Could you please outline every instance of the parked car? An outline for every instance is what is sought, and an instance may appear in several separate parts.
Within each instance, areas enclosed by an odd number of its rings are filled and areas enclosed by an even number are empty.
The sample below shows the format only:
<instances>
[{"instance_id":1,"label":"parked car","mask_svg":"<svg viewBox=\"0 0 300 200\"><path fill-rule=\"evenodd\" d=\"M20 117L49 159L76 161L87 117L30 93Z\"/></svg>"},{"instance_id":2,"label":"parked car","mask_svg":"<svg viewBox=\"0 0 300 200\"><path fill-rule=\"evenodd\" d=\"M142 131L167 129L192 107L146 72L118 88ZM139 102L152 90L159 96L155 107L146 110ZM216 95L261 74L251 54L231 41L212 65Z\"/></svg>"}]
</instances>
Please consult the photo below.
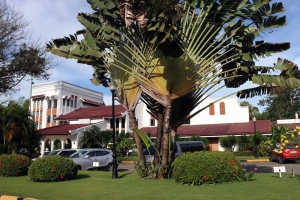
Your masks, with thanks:
<instances>
[{"instance_id":1,"label":"parked car","mask_svg":"<svg viewBox=\"0 0 300 200\"><path fill-rule=\"evenodd\" d=\"M205 151L205 144L201 141L178 141L180 142L176 142L175 149L175 158L176 158L183 153L190 152L201 151ZM145 149L143 153L144 153L146 160L147 163L151 163L153 160L155 152L154 146L152 145L147 149Z\"/></svg>"},{"instance_id":2,"label":"parked car","mask_svg":"<svg viewBox=\"0 0 300 200\"><path fill-rule=\"evenodd\" d=\"M276 160L277 161L280 163L283 163L287 161L295 161L300 160L300 147L299 143L295 142L290 142L283 146L281 143L277 143L271 151L269 160L272 162ZM279 150L283 151L280 153L275 152L277 151L281 151ZM282 147L284 148L281 148Z\"/></svg>"},{"instance_id":3,"label":"parked car","mask_svg":"<svg viewBox=\"0 0 300 200\"><path fill-rule=\"evenodd\" d=\"M69 158L73 160L77 165L79 170L83 170L100 169L104 169L108 171L112 171L113 163L113 159L112 154L113 154L112 150L108 149L105 149L99 148L97 149L83 149L71 155Z\"/></svg>"},{"instance_id":4,"label":"parked car","mask_svg":"<svg viewBox=\"0 0 300 200\"><path fill-rule=\"evenodd\" d=\"M42 155L45 156L58 155L64 157L68 157L79 150L80 149L57 149L52 151L51 151L47 154Z\"/></svg>"}]
</instances>

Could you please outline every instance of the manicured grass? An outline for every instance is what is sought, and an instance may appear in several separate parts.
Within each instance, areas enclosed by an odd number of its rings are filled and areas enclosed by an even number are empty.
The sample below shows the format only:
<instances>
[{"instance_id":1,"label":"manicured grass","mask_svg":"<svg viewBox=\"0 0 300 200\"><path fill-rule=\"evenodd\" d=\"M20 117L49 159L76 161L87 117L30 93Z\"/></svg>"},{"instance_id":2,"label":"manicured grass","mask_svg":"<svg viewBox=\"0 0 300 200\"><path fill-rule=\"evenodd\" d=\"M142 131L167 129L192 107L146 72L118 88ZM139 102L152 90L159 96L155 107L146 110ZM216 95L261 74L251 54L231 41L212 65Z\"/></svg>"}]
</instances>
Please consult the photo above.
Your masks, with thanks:
<instances>
[{"instance_id":1,"label":"manicured grass","mask_svg":"<svg viewBox=\"0 0 300 200\"><path fill-rule=\"evenodd\" d=\"M119 162L126 161L139 161L140 160L139 157L132 156L128 156L126 157L117 157L117 158Z\"/></svg>"},{"instance_id":2,"label":"manicured grass","mask_svg":"<svg viewBox=\"0 0 300 200\"><path fill-rule=\"evenodd\" d=\"M100 171L79 171L76 179L71 181L44 183L34 182L30 180L28 176L20 177L0 177L0 194L35 198L45 200L53 200L86 199L90 200L103 199L117 200L124 199L143 199L147 200L160 199L211 199L215 200L234 199L245 199L249 200L266 199L299 199L298 191L300 182L300 176L296 175L293 179L290 174L283 174L282 179L275 174L255 174L255 180L248 182L238 182L215 185L208 185L196 186L184 185L177 183L172 179L164 180L140 180L136 173L119 173L119 179L111 179L111 173Z\"/></svg>"},{"instance_id":3,"label":"manicured grass","mask_svg":"<svg viewBox=\"0 0 300 200\"><path fill-rule=\"evenodd\" d=\"M260 157L256 158L253 156L235 156L240 160L254 160L265 159L269 159L269 157Z\"/></svg>"}]
</instances>

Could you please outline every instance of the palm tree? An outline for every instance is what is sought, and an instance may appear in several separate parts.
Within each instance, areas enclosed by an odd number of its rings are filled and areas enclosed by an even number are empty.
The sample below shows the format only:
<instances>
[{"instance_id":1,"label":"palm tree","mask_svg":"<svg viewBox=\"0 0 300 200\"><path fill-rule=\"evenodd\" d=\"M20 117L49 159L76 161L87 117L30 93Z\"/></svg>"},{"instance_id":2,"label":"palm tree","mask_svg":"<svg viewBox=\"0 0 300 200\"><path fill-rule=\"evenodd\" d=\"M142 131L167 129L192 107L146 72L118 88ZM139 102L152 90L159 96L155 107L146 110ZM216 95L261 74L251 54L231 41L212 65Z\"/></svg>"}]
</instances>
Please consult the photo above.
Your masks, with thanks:
<instances>
[{"instance_id":1,"label":"palm tree","mask_svg":"<svg viewBox=\"0 0 300 200\"><path fill-rule=\"evenodd\" d=\"M100 0L88 1L96 12L92 14L80 13L77 18L87 28L75 34L84 34L84 39L78 43L76 35L54 40L48 44L47 50L54 54L67 58L77 59L81 63L85 63L93 66L95 70L93 83L106 85L111 78L115 80L118 86L118 95L119 99L129 112L130 122L133 128L137 127L133 112L137 102L142 93L152 101L147 104L151 113L159 119L158 128L162 127L162 165L170 165L172 151L169 147L169 136L171 132L174 147L176 129L186 120L192 117L186 115L202 101L205 93L209 93L207 97L223 87L237 88L251 80L257 87L236 92L238 97L245 98L268 93L283 92L286 88L300 86L298 67L294 63L280 58L274 66L255 66L255 60L286 50L290 47L289 43L270 43L257 40L257 37L276 28L286 25L285 17L276 17L277 13L284 11L282 3L269 4L269 1L252 2L243 0L231 1L202 0L191 1L152 0L146 3L113 0L109 5L104 3ZM179 117L177 111L182 97L184 101L189 100L192 104L181 110L184 114ZM200 112L210 105L203 105ZM143 157L141 150L137 144L141 158ZM139 138L136 133L134 137Z\"/></svg>"}]
</instances>

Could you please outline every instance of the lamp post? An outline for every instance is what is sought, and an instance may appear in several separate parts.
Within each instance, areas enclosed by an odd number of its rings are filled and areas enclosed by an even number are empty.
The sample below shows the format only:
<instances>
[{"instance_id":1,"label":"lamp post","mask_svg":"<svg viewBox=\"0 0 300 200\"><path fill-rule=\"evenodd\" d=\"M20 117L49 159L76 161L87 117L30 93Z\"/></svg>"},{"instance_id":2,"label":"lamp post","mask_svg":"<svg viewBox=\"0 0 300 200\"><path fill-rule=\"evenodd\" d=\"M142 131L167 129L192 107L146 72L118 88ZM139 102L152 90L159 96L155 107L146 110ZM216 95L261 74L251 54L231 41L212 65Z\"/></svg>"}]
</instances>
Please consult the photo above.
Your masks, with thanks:
<instances>
[{"instance_id":1,"label":"lamp post","mask_svg":"<svg viewBox=\"0 0 300 200\"><path fill-rule=\"evenodd\" d=\"M256 119L257 118L253 117L254 127L254 147L255 153L254 151L255 155L255 158L258 158L257 149L258 151L257 147L257 143L256 132Z\"/></svg>"},{"instance_id":2,"label":"lamp post","mask_svg":"<svg viewBox=\"0 0 300 200\"><path fill-rule=\"evenodd\" d=\"M112 178L118 178L117 165L117 160L116 149L115 132L115 111L114 102L115 92L117 89L116 83L113 81L112 80L109 84L109 87L111 91L112 95L112 116L113 132L113 165L112 174Z\"/></svg>"}]
</instances>

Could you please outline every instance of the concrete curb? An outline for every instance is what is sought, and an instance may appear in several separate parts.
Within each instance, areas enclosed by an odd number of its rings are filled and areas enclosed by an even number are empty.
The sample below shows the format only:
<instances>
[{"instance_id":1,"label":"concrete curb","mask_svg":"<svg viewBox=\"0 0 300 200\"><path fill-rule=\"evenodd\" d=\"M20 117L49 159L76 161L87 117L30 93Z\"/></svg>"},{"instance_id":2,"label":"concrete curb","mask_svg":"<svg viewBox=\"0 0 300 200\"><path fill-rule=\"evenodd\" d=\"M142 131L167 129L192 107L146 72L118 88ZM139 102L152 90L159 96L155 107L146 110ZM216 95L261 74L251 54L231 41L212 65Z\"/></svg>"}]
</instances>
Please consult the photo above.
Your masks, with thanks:
<instances>
[{"instance_id":1,"label":"concrete curb","mask_svg":"<svg viewBox=\"0 0 300 200\"><path fill-rule=\"evenodd\" d=\"M134 161L121 161L118 163L125 164L134 164Z\"/></svg>"},{"instance_id":2,"label":"concrete curb","mask_svg":"<svg viewBox=\"0 0 300 200\"><path fill-rule=\"evenodd\" d=\"M37 200L33 198L27 198L12 196L4 195L0 195L0 200Z\"/></svg>"},{"instance_id":3,"label":"concrete curb","mask_svg":"<svg viewBox=\"0 0 300 200\"><path fill-rule=\"evenodd\" d=\"M269 159L254 159L252 160L240 160L240 162L270 162Z\"/></svg>"}]
</instances>

